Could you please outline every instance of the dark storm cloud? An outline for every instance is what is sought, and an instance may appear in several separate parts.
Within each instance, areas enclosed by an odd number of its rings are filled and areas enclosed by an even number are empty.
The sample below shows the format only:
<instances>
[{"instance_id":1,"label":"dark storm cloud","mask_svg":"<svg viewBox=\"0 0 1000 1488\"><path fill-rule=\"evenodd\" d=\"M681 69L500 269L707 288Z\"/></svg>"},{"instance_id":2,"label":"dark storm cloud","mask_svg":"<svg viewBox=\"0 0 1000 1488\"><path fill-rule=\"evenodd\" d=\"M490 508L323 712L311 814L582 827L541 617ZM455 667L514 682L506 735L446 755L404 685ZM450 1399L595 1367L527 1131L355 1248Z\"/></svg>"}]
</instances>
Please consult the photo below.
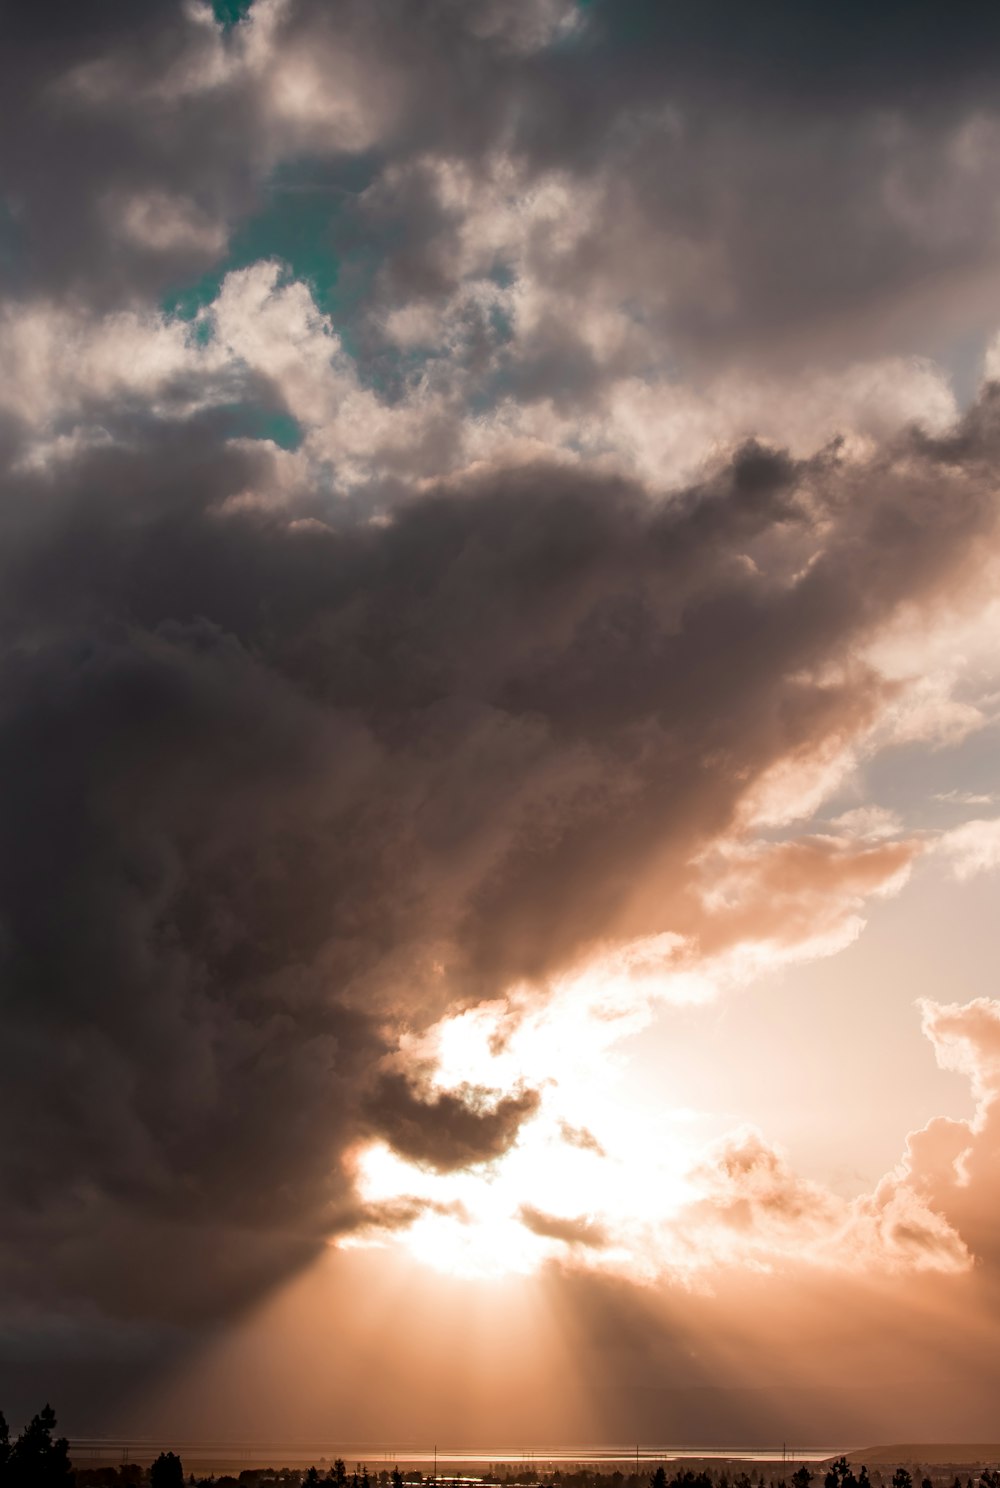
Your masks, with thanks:
<instances>
[{"instance_id":1,"label":"dark storm cloud","mask_svg":"<svg viewBox=\"0 0 1000 1488\"><path fill-rule=\"evenodd\" d=\"M881 688L851 652L897 605L953 583L970 545L992 528L996 413L989 400L951 441L912 438L861 466L829 452L802 464L751 446L716 478L658 505L624 482L544 465L491 473L400 508L388 523L289 524L286 512L220 509L226 497L268 482L268 460L202 443L188 431L135 432L131 448L92 451L55 475L9 474L3 503L0 698L0 1011L4 1287L23 1298L87 1294L107 1309L182 1318L233 1305L314 1252L328 1233L362 1222L341 1157L357 1138L377 1132L407 1155L444 1168L500 1154L533 1108L531 1092L479 1107L467 1094L432 1096L381 1069L395 1028L558 969L609 938L700 924L684 864L721 829L768 766L849 734L867 718Z\"/></svg>"},{"instance_id":2,"label":"dark storm cloud","mask_svg":"<svg viewBox=\"0 0 1000 1488\"><path fill-rule=\"evenodd\" d=\"M528 1091L490 1101L488 1092L465 1089L430 1094L421 1092L404 1074L388 1073L381 1076L365 1108L373 1128L403 1156L442 1173L490 1161L503 1155L514 1144L522 1123L538 1109L538 1092Z\"/></svg>"},{"instance_id":3,"label":"dark storm cloud","mask_svg":"<svg viewBox=\"0 0 1000 1488\"><path fill-rule=\"evenodd\" d=\"M687 1L662 7L645 0L601 0L593 9L595 29L610 61L624 62L650 86L664 76L697 84L713 78L770 90L814 103L818 92L851 107L871 96L879 100L932 103L959 84L966 102L996 71L1000 24L989 8L968 0L946 15L932 0L894 0L873 10L862 3L802 7L791 0L774 0L747 10L726 0Z\"/></svg>"},{"instance_id":4,"label":"dark storm cloud","mask_svg":"<svg viewBox=\"0 0 1000 1488\"><path fill-rule=\"evenodd\" d=\"M594 1249L601 1249L608 1244L607 1236L601 1225L588 1217L568 1218L549 1214L530 1205L522 1205L518 1212L519 1219L529 1230L538 1235L559 1240L571 1245L581 1245Z\"/></svg>"}]
</instances>

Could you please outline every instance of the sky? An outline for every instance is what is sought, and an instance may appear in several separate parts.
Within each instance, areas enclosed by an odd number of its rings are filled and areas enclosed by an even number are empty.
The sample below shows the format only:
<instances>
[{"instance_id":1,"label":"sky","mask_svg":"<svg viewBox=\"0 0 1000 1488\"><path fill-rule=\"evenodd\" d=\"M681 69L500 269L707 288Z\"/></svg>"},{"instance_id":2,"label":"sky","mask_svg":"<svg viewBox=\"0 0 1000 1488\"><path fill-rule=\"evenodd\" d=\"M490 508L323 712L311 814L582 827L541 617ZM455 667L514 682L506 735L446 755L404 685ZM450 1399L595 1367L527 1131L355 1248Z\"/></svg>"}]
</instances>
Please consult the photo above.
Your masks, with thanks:
<instances>
[{"instance_id":1,"label":"sky","mask_svg":"<svg viewBox=\"0 0 1000 1488\"><path fill-rule=\"evenodd\" d=\"M812 1446L995 1439L1000 1309L1000 1008L995 907L1000 865L1000 109L1000 12L981 4L677 0L56 0L42 8L15 0L0 28L0 1093L0 1406L16 1422L50 1396L71 1433L515 1444L592 1440Z\"/></svg>"}]
</instances>

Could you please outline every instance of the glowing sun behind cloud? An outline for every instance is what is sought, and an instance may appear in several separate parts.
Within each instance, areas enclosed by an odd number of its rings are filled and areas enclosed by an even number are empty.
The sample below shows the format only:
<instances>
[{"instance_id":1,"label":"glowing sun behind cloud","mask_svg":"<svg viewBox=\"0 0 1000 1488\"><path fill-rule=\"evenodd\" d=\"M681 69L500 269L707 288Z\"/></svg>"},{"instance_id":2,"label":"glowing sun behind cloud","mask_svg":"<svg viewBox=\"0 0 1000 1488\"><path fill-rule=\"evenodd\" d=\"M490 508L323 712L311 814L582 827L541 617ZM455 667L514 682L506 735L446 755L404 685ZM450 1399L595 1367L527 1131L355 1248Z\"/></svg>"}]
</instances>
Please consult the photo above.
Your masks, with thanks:
<instances>
[{"instance_id":1,"label":"glowing sun behind cloud","mask_svg":"<svg viewBox=\"0 0 1000 1488\"><path fill-rule=\"evenodd\" d=\"M628 1098L628 1061L622 1046L649 1023L658 1002L692 1003L712 996L712 981L680 963L681 937L663 934L637 942L557 981L546 996L526 987L515 989L503 1002L486 1004L446 1018L421 1037L402 1040L401 1056L408 1064L428 1068L431 1091L505 1091L528 1088L538 1091L538 1104L507 1151L489 1163L455 1172L439 1173L397 1155L383 1142L370 1143L356 1154L358 1188L363 1200L374 1205L412 1199L423 1211L400 1237L411 1252L437 1268L455 1274L485 1276L532 1272L549 1258L587 1253L590 1263L637 1267L639 1258L607 1229L607 1215L616 1214L632 1225L646 1225L675 1213L694 1193L686 1177L697 1151L689 1132L693 1113Z\"/></svg>"},{"instance_id":2,"label":"glowing sun behind cloud","mask_svg":"<svg viewBox=\"0 0 1000 1488\"><path fill-rule=\"evenodd\" d=\"M420 1037L404 1037L397 1060L420 1072L429 1102L444 1093L486 1111L529 1090L537 1096L507 1147L489 1160L445 1168L403 1156L382 1139L361 1145L353 1154L357 1190L370 1215L370 1224L337 1242L344 1248L394 1244L445 1275L485 1279L532 1274L548 1263L647 1282L666 1277L702 1289L727 1266L762 1271L805 1266L863 1273L920 1270L961 1273L972 1263L962 1238L929 1202L925 1181L911 1150L873 1189L851 1200L794 1171L783 1152L745 1121L718 1134L706 1130L706 1114L679 1106L633 1081L628 1040L647 1029L659 1008L706 1005L723 986L749 978L767 957L748 955L745 946L695 966L682 937L662 934L636 942L556 981L546 992L520 986L505 998L445 1018ZM800 954L817 953L807 938Z\"/></svg>"}]
</instances>

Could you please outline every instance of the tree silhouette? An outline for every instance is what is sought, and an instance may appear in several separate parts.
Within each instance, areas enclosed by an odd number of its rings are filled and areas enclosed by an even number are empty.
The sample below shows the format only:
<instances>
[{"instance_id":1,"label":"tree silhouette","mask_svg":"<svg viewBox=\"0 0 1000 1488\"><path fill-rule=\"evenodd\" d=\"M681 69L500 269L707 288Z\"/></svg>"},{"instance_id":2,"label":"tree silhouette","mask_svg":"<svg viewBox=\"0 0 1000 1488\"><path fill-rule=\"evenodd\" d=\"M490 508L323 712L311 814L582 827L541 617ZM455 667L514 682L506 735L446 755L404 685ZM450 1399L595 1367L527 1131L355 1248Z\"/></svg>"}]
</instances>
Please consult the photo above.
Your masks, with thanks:
<instances>
[{"instance_id":1,"label":"tree silhouette","mask_svg":"<svg viewBox=\"0 0 1000 1488\"><path fill-rule=\"evenodd\" d=\"M5 1476L10 1454L10 1440L9 1427L3 1412L0 1410L0 1480Z\"/></svg>"},{"instance_id":2,"label":"tree silhouette","mask_svg":"<svg viewBox=\"0 0 1000 1488\"><path fill-rule=\"evenodd\" d=\"M303 1481L307 1488L318 1488L320 1481L320 1475L318 1470L315 1465L311 1465L307 1470Z\"/></svg>"},{"instance_id":3,"label":"tree silhouette","mask_svg":"<svg viewBox=\"0 0 1000 1488\"><path fill-rule=\"evenodd\" d=\"M651 1488L667 1488L667 1480L664 1468L661 1464L650 1477L649 1482Z\"/></svg>"},{"instance_id":4,"label":"tree silhouette","mask_svg":"<svg viewBox=\"0 0 1000 1488\"><path fill-rule=\"evenodd\" d=\"M857 1488L857 1481L846 1458L842 1456L833 1462L824 1479L824 1488Z\"/></svg>"},{"instance_id":5,"label":"tree silhouette","mask_svg":"<svg viewBox=\"0 0 1000 1488\"><path fill-rule=\"evenodd\" d=\"M397 1464L394 1468L390 1476L392 1488L403 1488L403 1478Z\"/></svg>"},{"instance_id":6,"label":"tree silhouette","mask_svg":"<svg viewBox=\"0 0 1000 1488\"><path fill-rule=\"evenodd\" d=\"M909 1471L903 1466L898 1466L894 1472L892 1478L892 1488L912 1488L912 1477Z\"/></svg>"},{"instance_id":7,"label":"tree silhouette","mask_svg":"<svg viewBox=\"0 0 1000 1488\"><path fill-rule=\"evenodd\" d=\"M172 1452L161 1452L151 1465L149 1472L150 1488L184 1488L184 1476L181 1458Z\"/></svg>"},{"instance_id":8,"label":"tree silhouette","mask_svg":"<svg viewBox=\"0 0 1000 1488\"><path fill-rule=\"evenodd\" d=\"M6 1478L10 1488L66 1488L73 1483L73 1472L68 1453L68 1441L64 1437L53 1438L57 1422L55 1412L47 1403L42 1411L33 1417L9 1450Z\"/></svg>"},{"instance_id":9,"label":"tree silhouette","mask_svg":"<svg viewBox=\"0 0 1000 1488\"><path fill-rule=\"evenodd\" d=\"M791 1482L794 1488L808 1488L813 1479L813 1475L804 1463L791 1475Z\"/></svg>"}]
</instances>

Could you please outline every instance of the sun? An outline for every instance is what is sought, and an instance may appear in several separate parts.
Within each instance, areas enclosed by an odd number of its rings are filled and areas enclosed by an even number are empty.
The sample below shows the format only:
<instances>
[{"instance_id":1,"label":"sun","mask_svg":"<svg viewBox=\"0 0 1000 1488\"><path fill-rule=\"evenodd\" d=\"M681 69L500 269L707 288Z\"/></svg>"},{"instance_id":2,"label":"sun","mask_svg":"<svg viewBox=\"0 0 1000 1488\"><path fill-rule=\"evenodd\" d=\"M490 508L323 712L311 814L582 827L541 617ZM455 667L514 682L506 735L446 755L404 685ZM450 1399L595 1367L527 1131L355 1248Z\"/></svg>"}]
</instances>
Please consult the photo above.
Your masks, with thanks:
<instances>
[{"instance_id":1,"label":"sun","mask_svg":"<svg viewBox=\"0 0 1000 1488\"><path fill-rule=\"evenodd\" d=\"M374 1207L410 1203L417 1217L402 1229L369 1231L367 1242L401 1244L415 1257L448 1275L484 1278L532 1274L548 1262L649 1272L664 1242L664 1225L694 1195L688 1176L697 1155L686 1114L667 1108L654 1110L630 1088L624 1043L647 1025L666 988L674 1001L693 1001L705 996L705 986L671 964L678 938L659 935L597 960L545 990L517 987L504 999L446 1018L421 1037L402 1040L402 1055L433 1069L432 1086L436 1092L470 1086L502 1095L526 1087L537 1090L540 1102L506 1152L488 1163L444 1173L407 1160L378 1140L354 1152L356 1183L361 1200Z\"/></svg>"}]
</instances>

